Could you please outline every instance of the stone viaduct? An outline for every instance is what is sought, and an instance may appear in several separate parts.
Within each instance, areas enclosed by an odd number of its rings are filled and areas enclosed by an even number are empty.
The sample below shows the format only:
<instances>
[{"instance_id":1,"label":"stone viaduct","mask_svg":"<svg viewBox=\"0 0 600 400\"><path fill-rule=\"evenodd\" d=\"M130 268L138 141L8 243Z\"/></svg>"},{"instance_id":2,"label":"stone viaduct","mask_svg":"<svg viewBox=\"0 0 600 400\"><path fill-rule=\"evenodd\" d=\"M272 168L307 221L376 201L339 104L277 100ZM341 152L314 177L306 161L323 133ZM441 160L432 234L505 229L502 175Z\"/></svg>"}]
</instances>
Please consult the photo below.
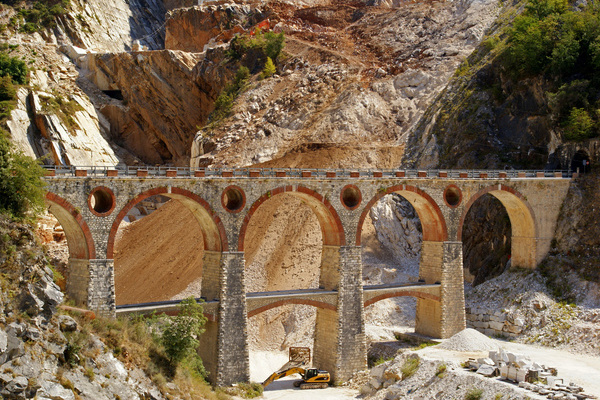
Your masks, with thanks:
<instances>
[{"instance_id":1,"label":"stone viaduct","mask_svg":"<svg viewBox=\"0 0 600 400\"><path fill-rule=\"evenodd\" d=\"M570 174L559 172L511 171L392 171L261 169L213 170L206 169L126 168L120 169L59 167L48 170L46 199L50 210L63 226L69 247L69 268L68 295L78 303L105 315L115 315L114 265L113 256L116 235L120 222L138 202L158 194L179 200L193 212L203 232L205 253L203 259L201 296L206 299L205 312L209 318L199 351L214 383L222 385L249 380L249 357L247 335L247 318L286 303L307 304L317 308L314 347L314 364L331 372L335 381L347 380L354 371L366 368L364 307L382 299L395 296L412 296L417 298L416 332L439 338L446 338L465 328L462 247L462 225L469 208L483 195L490 194L499 199L508 213L512 229L512 265L534 269L548 252L561 206L570 185ZM270 198L284 193L298 197L312 208L321 226L323 242L318 291L246 294L244 279L245 270L244 249L246 229L256 210ZM395 288L362 287L361 230L372 204L390 192L400 194L413 205L421 221L423 236L420 269L421 285Z\"/></svg>"}]
</instances>

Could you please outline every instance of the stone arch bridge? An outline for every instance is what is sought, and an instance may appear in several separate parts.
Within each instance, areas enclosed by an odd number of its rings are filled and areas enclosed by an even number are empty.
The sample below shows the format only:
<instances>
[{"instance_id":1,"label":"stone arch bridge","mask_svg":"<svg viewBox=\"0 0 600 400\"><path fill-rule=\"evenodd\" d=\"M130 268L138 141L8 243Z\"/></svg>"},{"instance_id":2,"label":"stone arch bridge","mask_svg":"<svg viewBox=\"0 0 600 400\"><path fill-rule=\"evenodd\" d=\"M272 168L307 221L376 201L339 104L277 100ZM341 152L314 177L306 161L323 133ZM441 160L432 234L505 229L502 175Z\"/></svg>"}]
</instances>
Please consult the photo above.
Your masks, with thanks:
<instances>
[{"instance_id":1,"label":"stone arch bridge","mask_svg":"<svg viewBox=\"0 0 600 400\"><path fill-rule=\"evenodd\" d=\"M462 247L462 224L471 205L481 196L488 193L499 199L506 209L512 225L512 265L534 269L549 250L560 208L568 190L572 176L568 173L548 171L391 171L263 169L212 170L208 169L125 167L121 169L70 167L48 169L46 199L50 210L63 226L69 247L69 279L66 292L77 302L103 314L116 315L113 258L115 238L120 222L138 202L157 194L177 199L190 209L201 227L204 238L204 250L201 296L206 299L205 311L209 318L200 351L213 383L223 385L249 380L249 359L246 321L253 315L283 304L308 304L317 308L314 349L314 364L331 372L336 381L347 380L354 371L366 368L364 307L384 298L399 296L417 297L416 332L444 339L465 328ZM246 294L244 248L246 229L256 210L268 199L284 193L298 197L311 207L318 219L323 239L319 286L316 290ZM421 284L405 287L362 287L361 229L370 209L380 198L389 193L398 193L413 205L421 221L423 238L420 267Z\"/></svg>"}]
</instances>

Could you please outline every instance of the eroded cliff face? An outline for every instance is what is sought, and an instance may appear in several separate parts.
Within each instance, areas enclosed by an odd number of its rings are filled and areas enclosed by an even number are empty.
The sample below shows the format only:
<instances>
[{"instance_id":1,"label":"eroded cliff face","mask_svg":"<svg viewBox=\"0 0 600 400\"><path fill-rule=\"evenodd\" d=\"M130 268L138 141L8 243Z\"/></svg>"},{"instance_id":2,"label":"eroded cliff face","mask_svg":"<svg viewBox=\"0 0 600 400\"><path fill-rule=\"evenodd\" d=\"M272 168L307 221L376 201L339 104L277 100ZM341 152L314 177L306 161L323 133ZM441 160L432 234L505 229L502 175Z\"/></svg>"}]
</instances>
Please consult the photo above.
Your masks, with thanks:
<instances>
[{"instance_id":1,"label":"eroded cliff face","mask_svg":"<svg viewBox=\"0 0 600 400\"><path fill-rule=\"evenodd\" d=\"M224 72L215 70L215 76L209 78L210 71L204 71L203 78L199 84L195 79L201 66L197 65L201 58L207 63L211 62L210 57L205 59L197 53L163 50L161 51L126 53L112 53L96 56L93 60L93 73L89 76L102 90L119 92L124 100L119 103L100 105L100 110L109 120L117 122L111 125L111 137L119 144L129 149L148 164L165 164L186 165L189 158L192 139L197 125L205 121L220 85L224 78L218 76ZM201 85L208 81L208 86Z\"/></svg>"},{"instance_id":2,"label":"eroded cliff face","mask_svg":"<svg viewBox=\"0 0 600 400\"><path fill-rule=\"evenodd\" d=\"M301 9L271 3L269 19L276 23L275 29L285 32L287 58L279 67L279 76L256 84L236 101L233 116L214 129L200 131L196 137L191 165L231 165L240 166L273 161L277 164L377 167L399 166L401 156L390 149L403 147L407 135L448 81L457 66L475 47L496 15L497 10L495 1L474 1L460 3L427 3L405 4L398 8L392 8L339 4ZM341 152L342 157L330 160L315 153L330 144ZM366 153L361 157L351 157L357 147Z\"/></svg>"},{"instance_id":3,"label":"eroded cliff face","mask_svg":"<svg viewBox=\"0 0 600 400\"><path fill-rule=\"evenodd\" d=\"M260 8L252 7L248 5L227 4L209 5L202 7L181 8L170 11L167 15L165 27L166 31L165 48L180 50L188 52L201 52L205 50L205 46L210 43L227 42L236 34L244 33L250 28L267 18L267 14Z\"/></svg>"}]
</instances>

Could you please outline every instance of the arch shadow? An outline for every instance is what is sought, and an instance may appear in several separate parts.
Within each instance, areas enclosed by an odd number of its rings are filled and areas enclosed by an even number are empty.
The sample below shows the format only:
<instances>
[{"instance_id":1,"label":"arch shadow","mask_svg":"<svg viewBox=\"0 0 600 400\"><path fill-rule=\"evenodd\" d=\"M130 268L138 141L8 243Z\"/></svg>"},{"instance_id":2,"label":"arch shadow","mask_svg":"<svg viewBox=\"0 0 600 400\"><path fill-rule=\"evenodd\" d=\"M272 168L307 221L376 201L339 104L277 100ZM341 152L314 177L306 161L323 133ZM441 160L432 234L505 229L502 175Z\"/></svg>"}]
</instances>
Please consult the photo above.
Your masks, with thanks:
<instances>
[{"instance_id":1,"label":"arch shadow","mask_svg":"<svg viewBox=\"0 0 600 400\"><path fill-rule=\"evenodd\" d=\"M91 232L81 213L70 203L63 198L51 192L47 192L45 198L49 210L57 219L63 228L66 237L69 250L69 254L70 258L79 259L96 259L96 254L95 247Z\"/></svg>"}]
</instances>

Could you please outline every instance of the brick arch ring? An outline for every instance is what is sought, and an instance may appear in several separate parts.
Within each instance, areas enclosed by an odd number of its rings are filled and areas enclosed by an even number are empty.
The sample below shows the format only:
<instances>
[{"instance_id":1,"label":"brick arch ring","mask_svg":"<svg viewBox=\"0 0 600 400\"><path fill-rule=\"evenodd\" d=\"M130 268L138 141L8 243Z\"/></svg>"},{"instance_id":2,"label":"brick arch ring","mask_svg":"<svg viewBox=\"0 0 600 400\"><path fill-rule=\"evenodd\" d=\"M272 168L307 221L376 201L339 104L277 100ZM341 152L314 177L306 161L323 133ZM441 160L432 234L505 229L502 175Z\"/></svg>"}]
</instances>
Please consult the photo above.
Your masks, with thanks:
<instances>
[{"instance_id":1,"label":"brick arch ring","mask_svg":"<svg viewBox=\"0 0 600 400\"><path fill-rule=\"evenodd\" d=\"M538 229L534 211L523 195L511 187L501 184L497 184L482 189L471 197L465 207L460 220L457 235L457 240L462 242L462 235L464 223L467 213L475 202L485 194L491 194L501 202L510 218L513 236L534 237ZM518 213L521 215L514 215Z\"/></svg>"},{"instance_id":2,"label":"brick arch ring","mask_svg":"<svg viewBox=\"0 0 600 400\"><path fill-rule=\"evenodd\" d=\"M47 192L45 196L46 203L50 203L50 211L59 221L64 229L69 247L70 256L74 258L87 259L96 259L96 254L95 247L91 232L81 213L70 203L63 198L51 192ZM69 236L71 236L71 242L69 242ZM58 207L53 210L54 206Z\"/></svg>"},{"instance_id":3,"label":"brick arch ring","mask_svg":"<svg viewBox=\"0 0 600 400\"><path fill-rule=\"evenodd\" d=\"M396 185L379 192L367 203L361 215L357 226L356 241L357 246L361 246L361 234L363 225L367 215L373 205L386 195L393 193L398 193L412 204L416 211L422 225L423 241L437 241L439 242L447 240L447 226L443 215L440 208L433 198L422 190L416 187L408 185Z\"/></svg>"},{"instance_id":4,"label":"brick arch ring","mask_svg":"<svg viewBox=\"0 0 600 400\"><path fill-rule=\"evenodd\" d=\"M253 215L260 206L271 197L281 194L288 193L294 195L307 201L308 204L316 215L320 225L323 237L323 245L341 246L346 245L345 232L340 218L337 212L330 202L317 192L305 187L288 185L279 187L271 190L264 194L254 202L248 211L244 219L240 232L238 240L238 251L244 251L244 242L248 225Z\"/></svg>"},{"instance_id":5,"label":"brick arch ring","mask_svg":"<svg viewBox=\"0 0 600 400\"><path fill-rule=\"evenodd\" d=\"M196 194L184 189L173 187L169 188L165 187L161 187L148 190L138 195L129 201L121 210L113 222L108 239L107 250L107 258L110 259L114 258L114 247L116 235L120 224L130 210L140 202L155 195L163 195L180 200L189 207L197 204L203 209L213 225L212 232L207 232L206 228L206 220L200 222L204 238L205 250L224 251L228 251L228 243L225 229L222 222L206 201Z\"/></svg>"},{"instance_id":6,"label":"brick arch ring","mask_svg":"<svg viewBox=\"0 0 600 400\"><path fill-rule=\"evenodd\" d=\"M392 292L383 294L372 298L364 302L364 306L365 308L377 302L388 298L401 297L414 297L416 298L433 300L439 302L441 301L440 297L435 295L430 294L417 291L400 291L398 292Z\"/></svg>"},{"instance_id":7,"label":"brick arch ring","mask_svg":"<svg viewBox=\"0 0 600 400\"><path fill-rule=\"evenodd\" d=\"M248 318L252 317L268 310L274 308L290 304L296 304L307 305L323 309L336 310L336 306L325 302L318 301L306 299L286 299L284 300L279 300L257 308L248 312Z\"/></svg>"}]
</instances>

